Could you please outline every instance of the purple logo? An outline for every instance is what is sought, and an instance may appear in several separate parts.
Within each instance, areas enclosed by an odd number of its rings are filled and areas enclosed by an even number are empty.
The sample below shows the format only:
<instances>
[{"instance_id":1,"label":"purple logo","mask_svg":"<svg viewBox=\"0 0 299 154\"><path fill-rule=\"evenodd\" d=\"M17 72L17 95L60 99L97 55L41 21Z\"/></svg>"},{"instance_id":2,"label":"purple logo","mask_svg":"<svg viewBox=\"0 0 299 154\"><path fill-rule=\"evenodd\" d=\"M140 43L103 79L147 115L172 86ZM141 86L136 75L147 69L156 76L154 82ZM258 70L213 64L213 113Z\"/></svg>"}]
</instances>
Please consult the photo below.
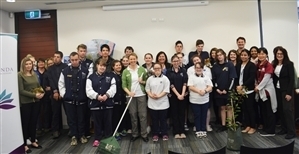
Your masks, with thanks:
<instances>
[{"instance_id":1,"label":"purple logo","mask_svg":"<svg viewBox=\"0 0 299 154\"><path fill-rule=\"evenodd\" d=\"M6 90L4 90L0 95L0 109L8 110L14 108L15 106L11 104L10 104L14 99L11 98L12 93L6 95Z\"/></svg>"}]
</instances>

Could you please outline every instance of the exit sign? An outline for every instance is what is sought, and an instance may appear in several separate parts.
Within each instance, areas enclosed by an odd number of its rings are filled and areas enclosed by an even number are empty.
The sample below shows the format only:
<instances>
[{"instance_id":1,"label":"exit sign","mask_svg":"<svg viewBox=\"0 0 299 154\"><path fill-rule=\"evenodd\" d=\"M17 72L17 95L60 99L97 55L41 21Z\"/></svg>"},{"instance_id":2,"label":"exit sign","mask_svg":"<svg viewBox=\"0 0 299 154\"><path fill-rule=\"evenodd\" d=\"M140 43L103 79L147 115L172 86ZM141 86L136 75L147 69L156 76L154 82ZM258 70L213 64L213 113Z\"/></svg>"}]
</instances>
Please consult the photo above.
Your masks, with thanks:
<instances>
[{"instance_id":1,"label":"exit sign","mask_svg":"<svg viewBox=\"0 0 299 154\"><path fill-rule=\"evenodd\" d=\"M39 10L26 10L25 13L25 19L37 19L41 18L41 11Z\"/></svg>"}]
</instances>

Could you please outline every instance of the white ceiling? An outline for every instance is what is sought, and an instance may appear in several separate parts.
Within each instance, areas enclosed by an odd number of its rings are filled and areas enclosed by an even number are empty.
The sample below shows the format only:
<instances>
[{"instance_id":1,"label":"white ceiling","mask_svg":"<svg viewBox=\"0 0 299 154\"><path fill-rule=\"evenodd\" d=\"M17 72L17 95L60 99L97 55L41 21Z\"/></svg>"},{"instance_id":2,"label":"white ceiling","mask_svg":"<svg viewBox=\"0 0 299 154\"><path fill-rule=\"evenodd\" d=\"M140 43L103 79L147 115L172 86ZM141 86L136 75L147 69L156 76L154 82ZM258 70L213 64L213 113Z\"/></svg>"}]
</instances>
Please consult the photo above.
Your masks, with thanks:
<instances>
[{"instance_id":1,"label":"white ceiling","mask_svg":"<svg viewBox=\"0 0 299 154\"><path fill-rule=\"evenodd\" d=\"M143 3L162 2L166 2L185 1L189 1L187 0L14 0L17 1L13 3L7 2L5 1L7 0L0 0L0 9L9 12L23 12L24 10L33 9L49 10L52 9L68 9L85 8L100 7L104 5L109 5L128 4L132 4L136 3L140 4ZM59 2L59 3L64 2L76 2L74 3L69 3L50 5L46 5L46 3L52 3Z\"/></svg>"}]
</instances>

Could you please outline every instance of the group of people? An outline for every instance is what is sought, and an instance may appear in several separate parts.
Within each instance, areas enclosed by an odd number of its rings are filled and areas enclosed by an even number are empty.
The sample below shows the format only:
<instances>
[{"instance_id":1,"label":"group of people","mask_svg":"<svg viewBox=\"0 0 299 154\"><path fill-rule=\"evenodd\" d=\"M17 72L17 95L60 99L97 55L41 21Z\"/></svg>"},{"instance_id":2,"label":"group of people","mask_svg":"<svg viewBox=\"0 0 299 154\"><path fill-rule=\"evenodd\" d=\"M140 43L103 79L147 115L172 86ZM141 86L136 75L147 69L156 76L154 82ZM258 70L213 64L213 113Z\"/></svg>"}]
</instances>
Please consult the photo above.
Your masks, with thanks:
<instances>
[{"instance_id":1,"label":"group of people","mask_svg":"<svg viewBox=\"0 0 299 154\"><path fill-rule=\"evenodd\" d=\"M31 139L31 148L42 148L36 140L36 131L53 131L53 138L59 138L62 127L61 109L63 105L67 118L67 123L70 129L71 145L76 146L78 142L87 143L90 136L90 127L94 127L94 138L93 147L100 146L100 140L110 136L116 128L127 105L128 109L117 131L116 138L121 139L120 135L125 137L129 130L132 134L131 138L132 142L141 137L144 142L149 141L147 128L150 126L154 143L161 137L163 141L168 140L168 129L172 125L172 133L177 140L186 138L185 131L189 130L190 120L194 123L194 129L196 136L201 138L207 136L207 131L212 131L210 124L210 108L213 107L216 119L220 126L217 131L226 131L226 119L232 117L231 107L227 106L230 90L244 91L247 95L242 103L241 112L236 120L244 126L243 133L254 134L258 128L263 130L259 132L261 136L274 136L276 123L280 123L282 129L277 134L286 134L285 139L291 139L295 137L295 128L293 111L294 95L294 83L297 78L295 69L288 56L287 50L280 46L273 49L274 59L270 64L268 60L268 51L265 47L258 48L254 46L249 50L245 49L246 40L243 36L236 39L238 50L231 50L227 55L223 49L212 48L210 53L203 51L204 43L201 39L196 41L196 50L184 56L183 49L183 44L180 40L175 43L175 53L169 60L165 52L161 51L157 54L155 62L152 54L147 52L144 56L144 64L139 66L138 57L131 46L127 46L124 51L125 55L121 60L115 60L109 54L110 48L106 43L100 47L101 56L95 62L86 58L87 48L84 44L78 45L77 52L70 53L70 65L62 63L63 52L58 51L54 52L54 57L47 60L39 59L35 62L33 55L28 55L22 60L18 76L22 123L25 151L30 154L31 150L27 145L26 140ZM189 112L194 117L188 120Z\"/></svg>"}]
</instances>

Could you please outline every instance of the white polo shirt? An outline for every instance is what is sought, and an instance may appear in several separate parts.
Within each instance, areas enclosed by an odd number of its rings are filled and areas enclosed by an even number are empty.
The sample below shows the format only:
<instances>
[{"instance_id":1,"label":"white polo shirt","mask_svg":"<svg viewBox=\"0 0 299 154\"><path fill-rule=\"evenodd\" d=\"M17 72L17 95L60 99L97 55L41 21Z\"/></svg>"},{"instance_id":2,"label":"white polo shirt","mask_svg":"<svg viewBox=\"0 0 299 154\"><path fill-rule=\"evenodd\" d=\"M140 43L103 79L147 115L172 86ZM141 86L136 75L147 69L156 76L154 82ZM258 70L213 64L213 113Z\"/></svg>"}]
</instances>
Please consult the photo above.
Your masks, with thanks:
<instances>
[{"instance_id":1,"label":"white polo shirt","mask_svg":"<svg viewBox=\"0 0 299 154\"><path fill-rule=\"evenodd\" d=\"M189 77L187 85L189 86L193 86L198 89L200 90L204 90L208 87L206 86L213 86L212 82L211 81L208 77L204 75L203 77L199 76L194 75L196 74L191 74ZM202 96L197 93L190 90L190 103L197 104L204 104L209 102L209 93L207 93L203 96Z\"/></svg>"},{"instance_id":2,"label":"white polo shirt","mask_svg":"<svg viewBox=\"0 0 299 154\"><path fill-rule=\"evenodd\" d=\"M165 75L161 74L161 76L157 77L154 75L151 76L147 79L145 88L146 92L151 92L151 93L159 95L160 94L163 92L169 93L170 91L170 82L168 78ZM148 98L148 107L153 110L163 110L169 108L169 101L167 95L166 93L166 95L158 99L153 99L149 97Z\"/></svg>"},{"instance_id":3,"label":"white polo shirt","mask_svg":"<svg viewBox=\"0 0 299 154\"><path fill-rule=\"evenodd\" d=\"M212 79L212 76L211 69L205 65L204 64L203 72L204 76L206 76L210 79ZM194 65L190 67L187 69L187 72L188 76L194 75L195 74L195 70Z\"/></svg>"}]
</instances>

